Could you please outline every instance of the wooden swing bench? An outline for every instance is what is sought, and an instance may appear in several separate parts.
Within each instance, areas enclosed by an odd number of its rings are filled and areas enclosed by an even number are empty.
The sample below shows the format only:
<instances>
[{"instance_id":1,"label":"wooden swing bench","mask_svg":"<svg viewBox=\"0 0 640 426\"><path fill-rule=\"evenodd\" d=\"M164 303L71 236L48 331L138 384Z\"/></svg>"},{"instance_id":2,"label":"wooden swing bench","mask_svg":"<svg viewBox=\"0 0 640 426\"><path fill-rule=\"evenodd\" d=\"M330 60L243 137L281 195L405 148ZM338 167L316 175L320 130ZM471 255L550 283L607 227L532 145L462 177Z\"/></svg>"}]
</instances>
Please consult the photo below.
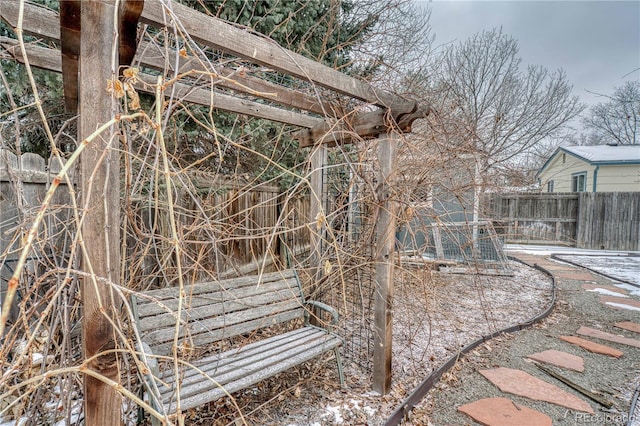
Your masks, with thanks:
<instances>
[{"instance_id":1,"label":"wooden swing bench","mask_svg":"<svg viewBox=\"0 0 640 426\"><path fill-rule=\"evenodd\" d=\"M298 275L293 269L256 276L247 276L219 281L198 283L185 287L182 310L178 312L179 288L175 287L148 291L132 296L133 312L150 373L142 378L152 406L162 413L169 414L176 412L179 388L181 410L189 409L226 396L333 350L336 358L340 383L345 384L339 351L342 339L330 330L338 319L338 314L333 308L323 303L305 300ZM193 353L209 347L209 354L201 357L184 355L185 362L180 362L179 386L175 383L176 375L172 357L177 318L180 318L179 341L184 353L184 347L195 349ZM315 310L331 316L331 320L325 328L310 324L310 312ZM283 323L291 323L293 330L270 334L264 338L259 337L264 329ZM243 345L236 342L230 349L224 346L235 336L244 341L248 337L253 337L252 343Z\"/></svg>"}]
</instances>

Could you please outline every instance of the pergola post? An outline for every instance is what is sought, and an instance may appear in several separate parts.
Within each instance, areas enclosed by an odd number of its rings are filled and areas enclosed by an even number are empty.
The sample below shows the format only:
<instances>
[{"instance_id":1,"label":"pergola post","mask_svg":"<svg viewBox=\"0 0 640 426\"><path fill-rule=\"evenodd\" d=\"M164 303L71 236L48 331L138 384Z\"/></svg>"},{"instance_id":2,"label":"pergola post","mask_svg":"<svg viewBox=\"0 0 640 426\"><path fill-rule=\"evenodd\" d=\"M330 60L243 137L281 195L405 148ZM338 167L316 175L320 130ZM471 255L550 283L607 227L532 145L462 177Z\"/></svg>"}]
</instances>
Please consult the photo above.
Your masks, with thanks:
<instances>
[{"instance_id":1,"label":"pergola post","mask_svg":"<svg viewBox=\"0 0 640 426\"><path fill-rule=\"evenodd\" d=\"M311 186L310 209L310 219L316 221L316 226L312 229L311 236L311 248L312 256L311 261L312 269L311 273L316 283L322 276L323 269L321 263L323 247L323 241L325 237L325 229L326 223L323 217L325 213L325 190L324 186L325 168L327 160L328 150L326 144L320 144L313 147L310 157L311 172L310 181Z\"/></svg>"},{"instance_id":2,"label":"pergola post","mask_svg":"<svg viewBox=\"0 0 640 426\"><path fill-rule=\"evenodd\" d=\"M113 127L89 143L81 156L81 192L84 217L81 229L86 256L82 259L82 269L87 275L82 279L81 288L83 309L82 332L84 359L88 359L102 352L108 351L87 364L88 369L114 382L119 383L118 356L111 350L115 349L115 334L108 317L116 317L120 303L114 300L111 285L119 283L120 251L120 200L118 140ZM84 141L101 125L113 118L117 111L117 105L106 90L107 81L117 76L117 51L114 55L114 16L115 0L86 0L81 2L81 33L79 65L79 140ZM85 425L121 425L122 397L112 386L88 374L84 375Z\"/></svg>"},{"instance_id":3,"label":"pergola post","mask_svg":"<svg viewBox=\"0 0 640 426\"><path fill-rule=\"evenodd\" d=\"M394 257L397 205L391 194L399 142L398 133L391 132L377 138L377 152L379 167L376 193L378 206L375 227L376 242L374 255L375 269L375 285L374 344L373 382L373 390L383 395L389 392L391 385L392 337L392 311L393 289Z\"/></svg>"}]
</instances>

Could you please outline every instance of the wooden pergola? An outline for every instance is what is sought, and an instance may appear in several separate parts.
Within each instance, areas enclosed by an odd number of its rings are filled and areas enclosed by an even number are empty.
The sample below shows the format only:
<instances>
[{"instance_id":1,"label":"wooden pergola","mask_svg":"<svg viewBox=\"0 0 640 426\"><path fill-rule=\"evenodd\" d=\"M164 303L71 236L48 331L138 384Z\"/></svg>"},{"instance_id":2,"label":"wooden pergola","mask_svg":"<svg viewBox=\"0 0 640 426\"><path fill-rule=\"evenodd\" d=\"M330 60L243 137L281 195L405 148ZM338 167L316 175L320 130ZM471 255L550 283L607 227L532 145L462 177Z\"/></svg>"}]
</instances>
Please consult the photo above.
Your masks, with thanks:
<instances>
[{"instance_id":1,"label":"wooden pergola","mask_svg":"<svg viewBox=\"0 0 640 426\"><path fill-rule=\"evenodd\" d=\"M350 143L355 139L367 139L376 144L379 163L375 263L375 327L373 389L383 395L389 391L391 383L392 306L396 204L389 196L389 187L393 178L400 133L410 132L413 121L429 114L429 108L413 101L382 90L284 48L270 40L174 2L101 0L65 1L62 19L55 11L17 0L2 0L1 17L16 30L17 35L27 34L62 44L62 51L34 45L21 46L15 39L0 38L0 45L17 60L39 68L63 73L66 107L73 108L76 97L79 116L79 141L83 141L100 126L118 115L118 103L105 89L105 82L118 78L118 60L133 56L133 63L152 70L168 70L177 77L170 87L174 99L300 127L296 135L302 147L309 147L312 166L312 218L322 211L323 169L329 145ZM81 157L82 204L88 212L81 230L86 250L92 276L118 284L120 259L118 243L120 236L118 208L108 208L119 203L119 157L107 148L114 142L114 126L86 147ZM298 79L312 87L359 103L358 110L347 110L336 102L323 101L322 97L277 85L250 73L217 66L214 72L203 64L202 57L145 42L131 46L131 27L137 22L159 28L165 28L188 37L197 44ZM94 357L88 368L110 380L99 380L89 373L85 377L85 422L92 425L117 424L121 407L120 398L113 384L119 381L113 373L108 356ZM85 279L82 287L83 317L83 343L85 360L114 347L112 324L100 300L108 300L115 311L119 309L109 294L92 280ZM153 91L158 77L140 72L136 90ZM318 258L321 239L317 234L314 240ZM102 193L95 188L110 188Z\"/></svg>"}]
</instances>

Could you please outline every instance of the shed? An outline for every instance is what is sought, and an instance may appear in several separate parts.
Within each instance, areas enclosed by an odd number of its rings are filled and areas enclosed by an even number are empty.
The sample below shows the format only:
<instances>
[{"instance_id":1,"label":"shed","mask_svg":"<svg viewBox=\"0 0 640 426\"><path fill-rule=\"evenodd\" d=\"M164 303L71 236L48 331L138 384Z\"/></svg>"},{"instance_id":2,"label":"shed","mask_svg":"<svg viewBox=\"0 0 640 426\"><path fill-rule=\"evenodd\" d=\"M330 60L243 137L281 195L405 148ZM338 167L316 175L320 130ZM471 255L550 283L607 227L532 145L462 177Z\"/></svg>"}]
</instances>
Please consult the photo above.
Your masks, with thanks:
<instances>
[{"instance_id":1,"label":"shed","mask_svg":"<svg viewBox=\"0 0 640 426\"><path fill-rule=\"evenodd\" d=\"M598 145L596 146L575 146L559 147L538 171L537 176L543 192L640 192L640 145Z\"/></svg>"}]
</instances>

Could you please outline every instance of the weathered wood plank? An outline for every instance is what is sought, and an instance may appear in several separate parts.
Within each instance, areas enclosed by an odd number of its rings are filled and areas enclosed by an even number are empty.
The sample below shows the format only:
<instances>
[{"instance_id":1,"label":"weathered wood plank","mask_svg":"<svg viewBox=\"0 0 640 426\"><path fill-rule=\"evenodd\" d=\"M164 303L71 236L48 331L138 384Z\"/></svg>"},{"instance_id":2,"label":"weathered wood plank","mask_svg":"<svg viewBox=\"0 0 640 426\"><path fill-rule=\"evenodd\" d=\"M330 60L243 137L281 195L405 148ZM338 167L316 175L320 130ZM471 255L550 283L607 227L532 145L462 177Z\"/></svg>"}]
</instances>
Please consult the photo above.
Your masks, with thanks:
<instances>
[{"instance_id":1,"label":"weathered wood plank","mask_svg":"<svg viewBox=\"0 0 640 426\"><path fill-rule=\"evenodd\" d=\"M213 374L228 365L248 357L264 351L271 346L282 346L292 342L296 342L310 335L318 333L327 334L318 328L305 326L294 330L236 348L204 357L204 358L194 361L192 364L205 373L209 374ZM198 370L186 366L180 375L183 381L188 379L192 376L202 376ZM175 375L173 369L167 369L160 378L164 382L170 385L175 381Z\"/></svg>"},{"instance_id":2,"label":"weathered wood plank","mask_svg":"<svg viewBox=\"0 0 640 426\"><path fill-rule=\"evenodd\" d=\"M253 76L241 75L236 71L224 67L215 70L222 76L234 81L219 79L216 84L234 91L254 95L284 105L324 115L327 113L341 115L342 111L339 105L322 101L314 97L296 90L285 88ZM23 23L23 31L27 34L32 34L56 42L60 41L59 15L53 10L31 3L25 3ZM175 70L173 59L178 56L169 48L168 62L164 60L166 51L146 42L141 42L133 62L155 69L163 69L168 65L171 71ZM2 8L0 8L0 14L8 24L15 28L18 17L19 0L3 0ZM178 72L183 73L190 70L209 71L204 69L196 58L191 57L184 60L178 68ZM272 96L266 94L276 94Z\"/></svg>"},{"instance_id":3,"label":"weathered wood plank","mask_svg":"<svg viewBox=\"0 0 640 426\"><path fill-rule=\"evenodd\" d=\"M249 285L241 288L235 288L232 294L227 290L223 289L202 295L187 295L183 300L183 309L192 318L199 318L198 309L203 307L208 307L213 310L216 305L226 302L235 301L245 303L246 306L251 306L248 298L251 298L253 304L268 303L267 300L276 297L282 300L293 298L301 298L301 293L297 288L291 287L291 282L283 281L267 283L260 286ZM176 311L178 307L178 294L174 298L151 303L139 304L138 317L146 323L156 322L158 316L172 313Z\"/></svg>"},{"instance_id":4,"label":"weathered wood plank","mask_svg":"<svg viewBox=\"0 0 640 426\"><path fill-rule=\"evenodd\" d=\"M323 190L324 188L328 154L328 147L319 145L313 148L310 153L310 160L311 172L310 181L311 185L310 204L310 219L316 221L315 227L311 231L310 235L311 243L311 255L310 264L315 282L320 282L323 273L322 256L326 230L326 222L324 219L327 193ZM314 294L316 288L311 288L311 294Z\"/></svg>"},{"instance_id":5,"label":"weathered wood plank","mask_svg":"<svg viewBox=\"0 0 640 426\"><path fill-rule=\"evenodd\" d=\"M304 313L303 308L299 308L272 315L268 317L261 317L250 321L240 322L236 324L224 324L221 326L219 322L216 329L208 329L201 327L200 333L191 333L186 340L191 347L199 348L224 339L235 336L242 335L277 324L300 318ZM170 354L173 343L173 337L172 330L165 330L165 332L155 338L155 343L143 336L143 340L149 343L155 353L165 355ZM182 341L185 336L184 329L182 327L180 335Z\"/></svg>"},{"instance_id":6,"label":"weathered wood plank","mask_svg":"<svg viewBox=\"0 0 640 426\"><path fill-rule=\"evenodd\" d=\"M298 301L299 297L288 292L278 291L274 291L267 293L235 299L231 296L227 295L227 300L223 302L214 302L190 309L184 309L181 313L182 324L200 322L209 320L215 317L224 317L224 321L229 321L233 323L233 318L237 316L244 311L255 310L259 310L266 306L289 300ZM146 318L139 326L140 331L144 333L149 333L155 330L174 327L177 321L177 312L173 311L171 312L158 315Z\"/></svg>"},{"instance_id":7,"label":"weathered wood plank","mask_svg":"<svg viewBox=\"0 0 640 426\"><path fill-rule=\"evenodd\" d=\"M244 348L227 351L219 363L211 363L200 369L204 374L214 379L218 384L223 385L242 377L248 372L259 370L262 362L275 362L270 358L280 359L284 358L288 351L302 352L313 346L329 345L329 350L333 348L332 344L339 339L321 330L306 327L303 333L297 333L293 337L272 342L268 339L261 341L262 345L246 352ZM180 385L185 388L181 393L182 397L192 395L211 386L199 371L194 369L190 369L181 373ZM172 386L175 381L175 373L170 368L163 379L167 384ZM161 391L164 396L173 391L167 387Z\"/></svg>"},{"instance_id":8,"label":"weathered wood plank","mask_svg":"<svg viewBox=\"0 0 640 426\"><path fill-rule=\"evenodd\" d=\"M273 284L277 284L282 281L291 288L300 288L293 273L285 274L275 273L265 274L260 278L256 276L233 278L222 281L206 281L200 282L186 286L185 290L188 297L194 297L203 294L209 294L221 291L233 291L235 295L235 290L244 287L252 287L259 288L264 285ZM179 295L179 289L175 287L168 287L155 290L149 290L140 295L137 302L141 308L146 307L147 304L154 304L177 299ZM140 316L144 316L143 311L141 311Z\"/></svg>"},{"instance_id":9,"label":"weathered wood plank","mask_svg":"<svg viewBox=\"0 0 640 426\"><path fill-rule=\"evenodd\" d=\"M406 105L414 103L399 96L380 90L374 89L370 84L349 76L282 47L272 41L231 25L219 19L204 14L178 3L171 3L171 10L166 10L160 2L148 1L145 5L140 21L156 26L174 26L171 17L175 16L181 23L180 31L186 31L193 39L213 48L229 53L258 64L267 66L282 72L336 91L367 102L393 109L407 109Z\"/></svg>"},{"instance_id":10,"label":"weathered wood plank","mask_svg":"<svg viewBox=\"0 0 640 426\"><path fill-rule=\"evenodd\" d=\"M60 42L60 25L58 13L44 6L28 2L24 2L23 31L27 34L29 34L52 41ZM3 0L0 9L0 17L12 28L16 28L18 24L19 8L20 0Z\"/></svg>"},{"instance_id":11,"label":"weathered wood plank","mask_svg":"<svg viewBox=\"0 0 640 426\"><path fill-rule=\"evenodd\" d=\"M209 90L182 83L174 83L176 90L174 94L177 100L198 104L232 112L256 117L305 128L311 128L324 122L322 119L245 99L238 98L233 96L218 92L214 89ZM27 52L31 65L44 69L56 72L62 72L59 50L44 48L37 46L27 46ZM140 81L134 85L137 90L154 94L155 90L152 85L156 85L157 77L142 73L137 75ZM2 45L8 47L8 51L20 62L24 62L20 51L11 39L3 38Z\"/></svg>"},{"instance_id":12,"label":"weathered wood plank","mask_svg":"<svg viewBox=\"0 0 640 426\"><path fill-rule=\"evenodd\" d=\"M194 71L211 74L215 79L215 85L236 91L241 93L245 93L283 105L323 115L330 115L341 116L343 112L342 107L336 103L331 103L297 90L281 86L248 74L246 69L240 70L229 68L216 64L214 69L204 66L202 60L192 56L184 57L178 54L172 49L150 43L146 41L142 41L139 46L137 55L133 63L140 63L145 66L162 71L167 68L170 73L175 72L182 74ZM174 61L177 57L180 61L177 67Z\"/></svg>"},{"instance_id":13,"label":"weathered wood plank","mask_svg":"<svg viewBox=\"0 0 640 426\"><path fill-rule=\"evenodd\" d=\"M121 308L119 301L114 300L114 293L109 286L120 284L120 209L113 207L120 204L120 148L114 125L88 144L80 156L81 184L81 205L86 208L81 227L84 245L81 267L86 274L81 280L81 292L83 313L82 328L83 359L87 360L87 369L115 383L121 382L118 355L110 349L116 348L113 324ZM81 27L85 28L80 41L79 73L83 76L79 81L79 98L78 141L85 141L101 126L108 122L119 113L117 104L105 90L105 82L112 79L117 70L117 57L112 63L114 17L116 0L82 2ZM119 425L121 417L122 397L114 386L89 374L84 374L84 409L85 423L98 426ZM96 285L99 281L110 285Z\"/></svg>"},{"instance_id":14,"label":"weathered wood plank","mask_svg":"<svg viewBox=\"0 0 640 426\"><path fill-rule=\"evenodd\" d=\"M188 84L176 82L173 85L175 89L172 93L176 99L201 105L214 107L214 108L265 119L300 127L309 128L316 126L324 122L322 119L315 117L257 102L232 96L216 91L213 87L209 89L202 88L202 81L198 87ZM148 85L155 83L156 77L143 74L139 74L139 79ZM135 84L137 90L150 91L144 84Z\"/></svg>"},{"instance_id":15,"label":"weathered wood plank","mask_svg":"<svg viewBox=\"0 0 640 426\"><path fill-rule=\"evenodd\" d=\"M332 122L326 121L313 128L300 130L294 134L294 138L299 141L300 147L309 147L313 145L323 145L332 146L352 143L359 140L375 138L391 129L401 133L410 132L414 121L418 119L427 117L432 110L428 107L421 107L415 102L411 104L405 104L405 110L398 108L391 114L385 110L381 109L374 111L342 115L340 119Z\"/></svg>"},{"instance_id":16,"label":"weathered wood plank","mask_svg":"<svg viewBox=\"0 0 640 426\"><path fill-rule=\"evenodd\" d=\"M25 46L30 64L32 66L43 69L60 73L62 72L60 50L45 48L30 44L26 44ZM25 63L18 43L16 39L0 36L0 44L13 58L22 63Z\"/></svg>"},{"instance_id":17,"label":"weathered wood plank","mask_svg":"<svg viewBox=\"0 0 640 426\"><path fill-rule=\"evenodd\" d=\"M192 408L207 402L226 396L227 392L231 393L248 387L265 379L316 357L340 345L341 343L340 339L334 337L332 341L329 339L321 344L308 347L304 347L296 346L295 348L282 352L276 357L272 357L265 360L253 368L246 367L245 371L240 371L236 374L240 377L235 380L226 384L224 389L217 387L207 391L201 391L190 397L181 399L181 407L184 409ZM165 401L165 405L169 406L169 411L175 410L175 405L174 401ZM229 378L223 377L215 377L225 381Z\"/></svg>"},{"instance_id":18,"label":"weathered wood plank","mask_svg":"<svg viewBox=\"0 0 640 426\"><path fill-rule=\"evenodd\" d=\"M392 342L392 306L394 287L393 282L395 237L397 212L397 201L392 198L390 189L395 178L399 138L397 134L391 133L382 138L377 139L378 147L377 155L380 166L378 177L377 197L379 204L375 229L376 234L375 261L375 289L374 340L373 389L383 395L389 392L391 385Z\"/></svg>"}]
</instances>

